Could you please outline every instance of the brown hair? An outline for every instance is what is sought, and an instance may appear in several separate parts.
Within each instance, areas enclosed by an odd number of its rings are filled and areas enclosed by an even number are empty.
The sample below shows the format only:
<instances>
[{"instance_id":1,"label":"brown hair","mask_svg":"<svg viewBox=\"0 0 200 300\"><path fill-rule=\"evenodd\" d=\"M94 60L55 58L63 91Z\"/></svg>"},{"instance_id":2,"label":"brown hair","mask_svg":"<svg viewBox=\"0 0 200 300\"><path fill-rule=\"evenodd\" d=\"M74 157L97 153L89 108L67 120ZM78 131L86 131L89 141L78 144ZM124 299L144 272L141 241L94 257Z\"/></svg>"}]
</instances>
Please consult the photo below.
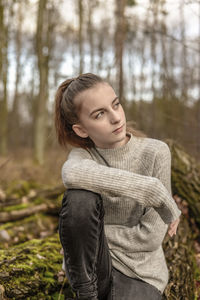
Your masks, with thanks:
<instances>
[{"instance_id":1,"label":"brown hair","mask_svg":"<svg viewBox=\"0 0 200 300\"><path fill-rule=\"evenodd\" d=\"M55 98L55 125L58 141L60 145L65 146L69 144L76 147L89 148L94 147L94 143L89 137L83 138L77 135L72 129L72 125L79 122L78 113L80 109L80 104L79 106L74 104L74 100L77 95L86 90L92 88L96 85L100 83L108 83L100 77L94 74L90 73L86 73L78 76L78 77L65 80L58 88ZM134 135L139 137L145 137L146 135L140 131L135 129L131 126L127 126L126 129Z\"/></svg>"}]
</instances>

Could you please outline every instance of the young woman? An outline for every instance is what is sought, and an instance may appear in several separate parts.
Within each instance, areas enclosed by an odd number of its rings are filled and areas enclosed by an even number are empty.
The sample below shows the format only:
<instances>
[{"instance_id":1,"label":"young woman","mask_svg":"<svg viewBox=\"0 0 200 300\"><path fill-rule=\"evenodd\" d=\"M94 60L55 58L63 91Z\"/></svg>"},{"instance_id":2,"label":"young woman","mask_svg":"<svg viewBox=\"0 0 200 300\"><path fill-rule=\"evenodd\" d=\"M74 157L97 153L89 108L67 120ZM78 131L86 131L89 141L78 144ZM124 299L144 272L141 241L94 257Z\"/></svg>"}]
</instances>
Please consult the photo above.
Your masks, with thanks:
<instances>
[{"instance_id":1,"label":"young woman","mask_svg":"<svg viewBox=\"0 0 200 300\"><path fill-rule=\"evenodd\" d=\"M175 235L181 213L171 195L171 155L168 145L162 141L150 138L131 128L127 127L125 114L119 100L112 87L100 77L93 74L88 73L65 81L59 87L56 95L55 124L59 143L64 146L68 144L74 145L62 169L62 180L67 189L64 195L59 220L59 231L60 239L64 252L64 267L70 284L78 299L151 300L161 299L164 290L168 282L168 271L162 245L167 229L170 236Z\"/></svg>"}]
</instances>

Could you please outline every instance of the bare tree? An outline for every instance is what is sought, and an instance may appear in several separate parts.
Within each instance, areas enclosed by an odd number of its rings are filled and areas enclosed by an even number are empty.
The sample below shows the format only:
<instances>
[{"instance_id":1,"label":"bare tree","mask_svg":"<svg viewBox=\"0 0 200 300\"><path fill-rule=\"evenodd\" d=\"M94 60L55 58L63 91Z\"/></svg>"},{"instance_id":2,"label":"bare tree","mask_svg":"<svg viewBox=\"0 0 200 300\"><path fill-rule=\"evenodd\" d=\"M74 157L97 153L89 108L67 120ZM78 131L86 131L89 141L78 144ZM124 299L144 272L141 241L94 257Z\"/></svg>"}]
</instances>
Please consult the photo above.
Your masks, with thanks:
<instances>
[{"instance_id":1,"label":"bare tree","mask_svg":"<svg viewBox=\"0 0 200 300\"><path fill-rule=\"evenodd\" d=\"M0 154L5 155L7 151L7 137L8 121L7 100L7 89L8 69L8 24L5 19L6 19L6 11L7 13L8 7L9 6L5 6L5 1L1 0L0 1L0 118L1 122L0 131Z\"/></svg>"},{"instance_id":2,"label":"bare tree","mask_svg":"<svg viewBox=\"0 0 200 300\"><path fill-rule=\"evenodd\" d=\"M16 63L16 68L15 87L13 100L13 104L11 114L11 121L10 119L11 125L11 141L16 147L20 143L18 134L16 133L19 133L19 128L20 120L19 109L20 105L19 100L19 85L21 80L22 66L21 51L22 53L22 31L23 19L22 8L23 2L19 2L18 4L17 2L16 17L16 29L14 39L15 43Z\"/></svg>"},{"instance_id":3,"label":"bare tree","mask_svg":"<svg viewBox=\"0 0 200 300\"><path fill-rule=\"evenodd\" d=\"M184 3L180 3L179 7L180 15L180 23L181 21L180 27L181 33L182 49L181 58L180 56L181 62L181 70L182 68L181 77L181 97L185 104L187 101L188 95L188 91L187 74L188 70L187 61L187 50L186 46L185 29L185 24L184 7Z\"/></svg>"},{"instance_id":4,"label":"bare tree","mask_svg":"<svg viewBox=\"0 0 200 300\"><path fill-rule=\"evenodd\" d=\"M199 90L199 95L197 103L197 110L196 108L197 114L197 143L197 153L200 153L200 1L198 2L199 4L199 44L198 42L199 50L199 55L198 57L199 59L198 72L199 70L198 74Z\"/></svg>"},{"instance_id":5,"label":"bare tree","mask_svg":"<svg viewBox=\"0 0 200 300\"><path fill-rule=\"evenodd\" d=\"M94 10L98 5L98 0L92 0L94 1L89 1L87 2L88 6L88 17L87 28L88 36L90 51L90 68L91 72L93 71L94 67L94 46L95 48L94 41L94 31L92 18L94 11Z\"/></svg>"},{"instance_id":6,"label":"bare tree","mask_svg":"<svg viewBox=\"0 0 200 300\"><path fill-rule=\"evenodd\" d=\"M167 31L166 18L167 12L165 6L165 1L167 0L161 0L160 3L161 20L160 24L161 28L161 46L162 52L161 71L160 77L162 88L162 97L163 99L167 98L168 94L168 76L169 78L168 71L167 50L166 39Z\"/></svg>"},{"instance_id":7,"label":"bare tree","mask_svg":"<svg viewBox=\"0 0 200 300\"><path fill-rule=\"evenodd\" d=\"M141 101L143 99L143 95L145 91L146 75L144 70L147 59L146 58L147 43L149 32L148 33L149 21L150 7L147 8L145 19L144 22L144 29L141 35L139 44L139 48L141 59L141 70L139 78L140 82L140 97Z\"/></svg>"},{"instance_id":8,"label":"bare tree","mask_svg":"<svg viewBox=\"0 0 200 300\"><path fill-rule=\"evenodd\" d=\"M156 71L157 59L156 50L157 40L156 31L158 27L158 6L159 0L154 0L156 1L151 1L153 17L153 22L151 36L151 52L152 66L151 83L151 87L153 94L153 98L156 97L156 89L155 84L157 81L156 75L157 77Z\"/></svg>"},{"instance_id":9,"label":"bare tree","mask_svg":"<svg viewBox=\"0 0 200 300\"><path fill-rule=\"evenodd\" d=\"M39 92L37 100L36 109L35 121L34 136L34 154L35 160L41 164L43 164L44 160L45 140L46 135L47 117L48 90L49 63L52 47L52 35L55 24L51 22L54 9L53 4L46 0L39 0L38 7L37 23L36 42L36 51L38 67L39 75Z\"/></svg>"},{"instance_id":10,"label":"bare tree","mask_svg":"<svg viewBox=\"0 0 200 300\"><path fill-rule=\"evenodd\" d=\"M79 23L79 29L78 33L79 41L78 39L79 51L79 73L82 74L83 72L84 57L83 52L83 2L82 0L78 0L78 7Z\"/></svg>"},{"instance_id":11,"label":"bare tree","mask_svg":"<svg viewBox=\"0 0 200 300\"><path fill-rule=\"evenodd\" d=\"M125 99L123 99L124 94L123 89L124 85L123 68L123 61L124 45L126 34L126 26L125 9L127 2L127 0L117 0L115 1L116 7L115 11L116 19L115 42L115 50L116 64L116 68L117 74L116 79L118 87L118 93L119 97L124 105L125 108L125 103Z\"/></svg>"}]
</instances>

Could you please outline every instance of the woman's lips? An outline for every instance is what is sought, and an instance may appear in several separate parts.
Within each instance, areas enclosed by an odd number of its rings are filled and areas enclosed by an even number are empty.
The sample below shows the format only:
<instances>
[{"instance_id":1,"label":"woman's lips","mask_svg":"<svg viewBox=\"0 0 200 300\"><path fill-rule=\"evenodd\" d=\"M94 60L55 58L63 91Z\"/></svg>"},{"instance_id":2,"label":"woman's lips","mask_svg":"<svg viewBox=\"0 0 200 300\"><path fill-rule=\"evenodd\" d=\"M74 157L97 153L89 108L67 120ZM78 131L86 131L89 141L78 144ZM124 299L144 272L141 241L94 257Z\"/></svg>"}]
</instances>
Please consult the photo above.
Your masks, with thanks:
<instances>
[{"instance_id":1,"label":"woman's lips","mask_svg":"<svg viewBox=\"0 0 200 300\"><path fill-rule=\"evenodd\" d=\"M123 129L123 124L122 126L113 131L115 133L121 132Z\"/></svg>"}]
</instances>

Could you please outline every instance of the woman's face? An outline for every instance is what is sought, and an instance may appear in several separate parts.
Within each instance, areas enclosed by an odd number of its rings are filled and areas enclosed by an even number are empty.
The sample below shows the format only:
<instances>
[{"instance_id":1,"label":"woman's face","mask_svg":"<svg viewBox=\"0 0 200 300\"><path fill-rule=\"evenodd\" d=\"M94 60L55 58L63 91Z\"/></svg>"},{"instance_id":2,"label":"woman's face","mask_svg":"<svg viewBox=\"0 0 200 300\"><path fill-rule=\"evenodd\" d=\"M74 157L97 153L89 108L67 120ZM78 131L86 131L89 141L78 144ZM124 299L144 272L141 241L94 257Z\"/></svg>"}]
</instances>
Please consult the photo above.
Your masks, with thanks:
<instances>
[{"instance_id":1,"label":"woman's face","mask_svg":"<svg viewBox=\"0 0 200 300\"><path fill-rule=\"evenodd\" d=\"M127 142L128 138L126 135L126 119L124 111L113 89L109 84L105 83L99 83L94 87L80 93L75 100L75 105L80 103L79 119L79 123L73 125L73 129L76 133L78 135L86 139L89 136L96 146L100 148L114 148L119 147L123 145ZM115 130L119 128L119 130Z\"/></svg>"}]
</instances>

